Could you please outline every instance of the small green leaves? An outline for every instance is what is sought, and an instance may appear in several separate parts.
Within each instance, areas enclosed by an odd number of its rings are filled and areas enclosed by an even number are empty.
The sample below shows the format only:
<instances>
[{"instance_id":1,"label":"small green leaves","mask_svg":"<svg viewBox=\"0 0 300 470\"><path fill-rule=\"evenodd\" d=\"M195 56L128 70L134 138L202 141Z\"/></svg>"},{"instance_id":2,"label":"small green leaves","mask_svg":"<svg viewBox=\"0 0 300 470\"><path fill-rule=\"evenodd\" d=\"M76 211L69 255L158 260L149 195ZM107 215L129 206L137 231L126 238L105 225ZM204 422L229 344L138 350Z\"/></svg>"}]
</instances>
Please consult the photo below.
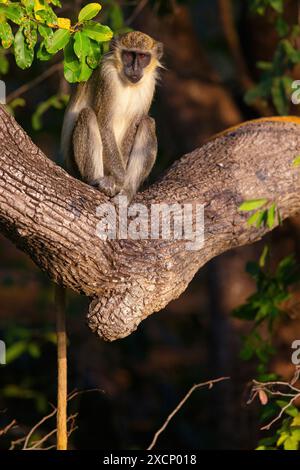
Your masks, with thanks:
<instances>
[{"instance_id":1,"label":"small green leaves","mask_svg":"<svg viewBox=\"0 0 300 470\"><path fill-rule=\"evenodd\" d=\"M300 155L298 155L293 161L293 166L296 167L300 166Z\"/></svg>"},{"instance_id":2,"label":"small green leaves","mask_svg":"<svg viewBox=\"0 0 300 470\"><path fill-rule=\"evenodd\" d=\"M57 0L20 0L12 2L8 0L0 0L0 39L3 49L9 49L13 44L16 63L22 69L30 67L34 58L35 46L38 45L36 56L40 61L47 61L60 51L64 49L64 70L66 80L72 83L86 81L90 78L93 71L99 64L102 55L108 46L108 42L114 34L109 27L92 20L101 10L101 4L95 2L85 5L81 10L78 16L78 21L73 27L70 18L58 17L53 10L53 6L61 6L61 2ZM114 6L116 24L121 28L125 24L119 7ZM5 73L8 66L7 58L1 53L0 73ZM15 38L10 22L19 25Z\"/></svg>"},{"instance_id":3,"label":"small green leaves","mask_svg":"<svg viewBox=\"0 0 300 470\"><path fill-rule=\"evenodd\" d=\"M245 201L239 206L238 210L241 211L250 211L261 208L261 207L265 205L268 201L268 200L264 198L262 199L256 199Z\"/></svg>"},{"instance_id":4,"label":"small green leaves","mask_svg":"<svg viewBox=\"0 0 300 470\"><path fill-rule=\"evenodd\" d=\"M15 59L17 64L21 69L25 69L30 67L33 61L34 55L34 48L29 46L24 35L24 30L21 26L15 36L14 47Z\"/></svg>"},{"instance_id":5,"label":"small green leaves","mask_svg":"<svg viewBox=\"0 0 300 470\"><path fill-rule=\"evenodd\" d=\"M47 41L45 44L47 50L50 54L54 54L65 47L68 43L70 39L71 34L69 30L63 29L58 29Z\"/></svg>"},{"instance_id":6,"label":"small green leaves","mask_svg":"<svg viewBox=\"0 0 300 470\"><path fill-rule=\"evenodd\" d=\"M276 219L276 215L280 224L281 222L280 215L275 203L271 204L270 208L263 208L269 201L264 198L262 199L256 199L245 201L239 206L238 210L248 212L253 210L260 209L253 213L247 220L247 224L251 226L255 226L258 228L263 227L267 227L271 229L275 225Z\"/></svg>"},{"instance_id":7,"label":"small green leaves","mask_svg":"<svg viewBox=\"0 0 300 470\"><path fill-rule=\"evenodd\" d=\"M109 27L104 25L102 25L93 21L88 21L84 24L83 28L83 32L90 38L98 42L104 42L108 41L113 37L113 33Z\"/></svg>"},{"instance_id":8,"label":"small green leaves","mask_svg":"<svg viewBox=\"0 0 300 470\"><path fill-rule=\"evenodd\" d=\"M82 8L78 16L79 23L80 22L82 22L90 20L96 16L100 11L102 7L99 3L91 3Z\"/></svg>"}]
</instances>

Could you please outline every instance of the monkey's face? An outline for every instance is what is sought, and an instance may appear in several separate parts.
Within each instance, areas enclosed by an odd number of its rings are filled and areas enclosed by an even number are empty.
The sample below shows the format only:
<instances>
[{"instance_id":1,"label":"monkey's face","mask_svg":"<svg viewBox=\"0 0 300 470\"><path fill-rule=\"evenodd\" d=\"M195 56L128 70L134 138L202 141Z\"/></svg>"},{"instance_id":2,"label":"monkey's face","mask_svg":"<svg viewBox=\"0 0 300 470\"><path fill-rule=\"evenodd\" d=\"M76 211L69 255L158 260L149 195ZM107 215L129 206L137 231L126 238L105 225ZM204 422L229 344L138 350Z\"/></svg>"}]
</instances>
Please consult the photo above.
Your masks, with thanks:
<instances>
[{"instance_id":1,"label":"monkey's face","mask_svg":"<svg viewBox=\"0 0 300 470\"><path fill-rule=\"evenodd\" d=\"M131 83L135 84L139 82L142 78L144 73L144 69L150 64L151 58L151 53L146 52L137 50L123 50L122 55L123 71L125 76Z\"/></svg>"}]
</instances>

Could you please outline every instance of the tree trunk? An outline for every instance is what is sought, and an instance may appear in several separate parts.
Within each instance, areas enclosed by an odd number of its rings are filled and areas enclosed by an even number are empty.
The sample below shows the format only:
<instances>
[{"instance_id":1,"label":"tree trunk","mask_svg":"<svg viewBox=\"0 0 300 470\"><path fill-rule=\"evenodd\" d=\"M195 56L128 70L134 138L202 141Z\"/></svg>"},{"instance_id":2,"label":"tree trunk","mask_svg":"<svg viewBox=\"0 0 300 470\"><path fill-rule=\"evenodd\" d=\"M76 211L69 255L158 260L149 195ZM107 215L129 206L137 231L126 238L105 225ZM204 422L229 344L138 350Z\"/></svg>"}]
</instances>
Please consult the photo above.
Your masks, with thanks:
<instances>
[{"instance_id":1,"label":"tree trunk","mask_svg":"<svg viewBox=\"0 0 300 470\"><path fill-rule=\"evenodd\" d=\"M198 269L215 256L231 248L253 242L261 238L267 229L249 227L246 223L248 214L237 211L241 201L257 198L266 198L271 202L275 202L283 219L298 212L300 208L299 184L300 180L300 170L292 166L292 162L300 152L300 120L296 118L272 118L246 123L215 137L205 145L174 163L162 179L143 192L137 195L134 201L148 206L159 203L205 205L205 244L198 252L186 250L186 240L145 240L121 239L104 241L95 234L100 218L97 214L97 207L110 201L102 193L73 178L43 155L12 117L1 108L0 115L1 174L0 179L0 230L19 247L30 255L37 265L56 282L92 298L87 319L89 327L103 338L110 341L127 336L150 314L161 309L184 291Z\"/></svg>"}]
</instances>

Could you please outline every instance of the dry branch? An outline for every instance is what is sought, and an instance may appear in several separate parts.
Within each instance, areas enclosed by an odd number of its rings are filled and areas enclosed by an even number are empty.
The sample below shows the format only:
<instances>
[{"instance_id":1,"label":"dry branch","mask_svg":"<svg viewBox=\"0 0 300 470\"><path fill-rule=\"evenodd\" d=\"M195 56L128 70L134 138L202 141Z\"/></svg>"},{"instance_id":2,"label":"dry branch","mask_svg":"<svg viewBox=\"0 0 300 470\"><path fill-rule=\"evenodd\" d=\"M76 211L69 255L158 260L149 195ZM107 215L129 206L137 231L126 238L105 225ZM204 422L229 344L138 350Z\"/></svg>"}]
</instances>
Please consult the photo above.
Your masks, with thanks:
<instances>
[{"instance_id":1,"label":"dry branch","mask_svg":"<svg viewBox=\"0 0 300 470\"><path fill-rule=\"evenodd\" d=\"M103 194L73 178L47 158L33 143L12 117L0 108L0 230L19 247L30 255L37 265L56 282L92 298L87 319L91 329L105 339L110 341L127 336L136 329L139 323L152 313L160 310L183 292L197 271L208 261L224 251L259 240L267 230L250 228L245 222L248 215L237 210L242 201L257 198L265 198L276 203L283 219L300 211L300 170L291 164L300 152L300 120L296 118L274 118L250 122L217 136L197 150L175 162L162 179L137 196L134 200L148 206L152 203L189 203L205 205L205 245L200 251L187 251L185 240L120 240L102 241L96 235L96 228L99 218L96 214L97 207L108 200Z\"/></svg>"}]
</instances>

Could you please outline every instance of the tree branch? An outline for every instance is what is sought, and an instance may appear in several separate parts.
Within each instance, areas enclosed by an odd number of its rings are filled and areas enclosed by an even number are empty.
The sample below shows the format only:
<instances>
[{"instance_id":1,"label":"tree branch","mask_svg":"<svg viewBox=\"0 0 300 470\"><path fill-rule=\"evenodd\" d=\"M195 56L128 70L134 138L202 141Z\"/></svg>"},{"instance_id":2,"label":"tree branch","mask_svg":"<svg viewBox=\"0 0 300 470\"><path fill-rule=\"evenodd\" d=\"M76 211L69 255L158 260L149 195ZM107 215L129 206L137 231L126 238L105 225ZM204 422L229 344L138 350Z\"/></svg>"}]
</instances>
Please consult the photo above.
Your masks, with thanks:
<instances>
[{"instance_id":1,"label":"tree branch","mask_svg":"<svg viewBox=\"0 0 300 470\"><path fill-rule=\"evenodd\" d=\"M251 243L261 238L268 229L251 228L245 223L249 214L239 212L238 207L242 201L257 198L265 198L276 203L283 219L300 211L300 170L291 164L300 153L300 118L270 118L249 122L215 137L208 143L174 163L162 179L143 192L137 195L134 201L149 206L156 202L205 204L205 244L199 251L186 251L186 240L114 240L104 241L96 236L96 228L99 221L96 211L99 205L108 201L107 197L100 192L73 178L43 155L12 117L0 108L0 230L20 248L29 254L36 264L56 282L92 298L87 318L89 327L103 338L110 341L127 336L149 315L160 310L183 292L199 268L215 256L231 248Z\"/></svg>"}]
</instances>

